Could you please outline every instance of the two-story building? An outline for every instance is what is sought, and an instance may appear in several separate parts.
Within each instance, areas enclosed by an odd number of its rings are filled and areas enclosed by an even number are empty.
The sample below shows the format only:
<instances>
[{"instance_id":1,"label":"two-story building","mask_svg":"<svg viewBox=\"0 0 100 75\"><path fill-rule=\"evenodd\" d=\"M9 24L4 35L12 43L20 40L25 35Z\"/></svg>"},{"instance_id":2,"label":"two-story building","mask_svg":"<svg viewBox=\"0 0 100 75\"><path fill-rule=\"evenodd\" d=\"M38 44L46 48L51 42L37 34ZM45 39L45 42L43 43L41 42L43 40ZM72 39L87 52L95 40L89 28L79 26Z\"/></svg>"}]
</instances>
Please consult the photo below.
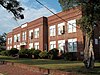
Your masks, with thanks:
<instances>
[{"instance_id":1,"label":"two-story building","mask_svg":"<svg viewBox=\"0 0 100 75\"><path fill-rule=\"evenodd\" d=\"M12 32L8 33L7 36L7 41L6 45L8 50L12 48L16 48L20 50L21 48L25 48L29 49L33 48L43 50L41 51L46 50L47 50L47 51L52 49L54 48L58 48L59 50L59 52L76 52L78 57L81 58L83 56L84 42L85 41L84 36L80 28L76 23L76 20L81 18L82 17L82 13L79 8L80 7L74 7L76 8L72 8L66 11L64 11L48 17L42 17L27 23L23 24L20 26L12 30ZM94 45L95 49L94 52L96 53L96 57L97 59L100 55L100 27L97 27L94 33L95 34L94 39Z\"/></svg>"}]
</instances>

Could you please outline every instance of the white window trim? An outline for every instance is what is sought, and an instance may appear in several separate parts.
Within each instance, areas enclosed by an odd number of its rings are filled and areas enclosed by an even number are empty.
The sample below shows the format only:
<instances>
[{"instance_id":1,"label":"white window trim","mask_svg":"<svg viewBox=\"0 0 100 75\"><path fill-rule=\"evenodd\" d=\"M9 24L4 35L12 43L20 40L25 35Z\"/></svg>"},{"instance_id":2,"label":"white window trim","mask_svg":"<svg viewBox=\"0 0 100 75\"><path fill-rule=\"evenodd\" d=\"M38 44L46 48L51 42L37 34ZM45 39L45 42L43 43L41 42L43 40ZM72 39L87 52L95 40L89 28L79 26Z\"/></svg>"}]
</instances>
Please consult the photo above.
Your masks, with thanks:
<instances>
[{"instance_id":1,"label":"white window trim","mask_svg":"<svg viewBox=\"0 0 100 75\"><path fill-rule=\"evenodd\" d=\"M39 49L39 42L35 42L34 45L34 47L35 49Z\"/></svg>"},{"instance_id":2,"label":"white window trim","mask_svg":"<svg viewBox=\"0 0 100 75\"><path fill-rule=\"evenodd\" d=\"M31 37L33 36L32 32L33 34L33 30L30 30L29 33L29 38L31 42Z\"/></svg>"},{"instance_id":3,"label":"white window trim","mask_svg":"<svg viewBox=\"0 0 100 75\"><path fill-rule=\"evenodd\" d=\"M50 41L50 50L54 48L56 48L56 41Z\"/></svg>"},{"instance_id":4,"label":"white window trim","mask_svg":"<svg viewBox=\"0 0 100 75\"><path fill-rule=\"evenodd\" d=\"M65 26L65 22L58 24L58 35L62 35L61 32L63 30L63 26Z\"/></svg>"},{"instance_id":5,"label":"white window trim","mask_svg":"<svg viewBox=\"0 0 100 75\"><path fill-rule=\"evenodd\" d=\"M17 35L14 35L14 41L15 43L17 39Z\"/></svg>"},{"instance_id":6,"label":"white window trim","mask_svg":"<svg viewBox=\"0 0 100 75\"><path fill-rule=\"evenodd\" d=\"M25 41L26 39L26 31L22 33L22 41Z\"/></svg>"},{"instance_id":7,"label":"white window trim","mask_svg":"<svg viewBox=\"0 0 100 75\"><path fill-rule=\"evenodd\" d=\"M64 49L65 45L65 40L58 40L58 46L59 52L63 51L64 53L64 51L65 47ZM60 45L59 46L59 44L60 44Z\"/></svg>"},{"instance_id":8,"label":"white window trim","mask_svg":"<svg viewBox=\"0 0 100 75\"><path fill-rule=\"evenodd\" d=\"M34 38L39 38L39 28L35 28L37 29L34 29Z\"/></svg>"},{"instance_id":9,"label":"white window trim","mask_svg":"<svg viewBox=\"0 0 100 75\"><path fill-rule=\"evenodd\" d=\"M49 32L50 36L56 36L56 25L53 25L49 27Z\"/></svg>"},{"instance_id":10,"label":"white window trim","mask_svg":"<svg viewBox=\"0 0 100 75\"><path fill-rule=\"evenodd\" d=\"M76 32L76 19L68 21L67 25L68 29L68 33L71 33Z\"/></svg>"},{"instance_id":11,"label":"white window trim","mask_svg":"<svg viewBox=\"0 0 100 75\"><path fill-rule=\"evenodd\" d=\"M29 43L29 49L33 48L33 43Z\"/></svg>"},{"instance_id":12,"label":"white window trim","mask_svg":"<svg viewBox=\"0 0 100 75\"><path fill-rule=\"evenodd\" d=\"M68 39L68 52L77 52L77 38L72 38L74 39ZM76 49L75 51L72 45L70 50L69 48L69 43L71 43L73 45L74 42L76 42Z\"/></svg>"}]
</instances>

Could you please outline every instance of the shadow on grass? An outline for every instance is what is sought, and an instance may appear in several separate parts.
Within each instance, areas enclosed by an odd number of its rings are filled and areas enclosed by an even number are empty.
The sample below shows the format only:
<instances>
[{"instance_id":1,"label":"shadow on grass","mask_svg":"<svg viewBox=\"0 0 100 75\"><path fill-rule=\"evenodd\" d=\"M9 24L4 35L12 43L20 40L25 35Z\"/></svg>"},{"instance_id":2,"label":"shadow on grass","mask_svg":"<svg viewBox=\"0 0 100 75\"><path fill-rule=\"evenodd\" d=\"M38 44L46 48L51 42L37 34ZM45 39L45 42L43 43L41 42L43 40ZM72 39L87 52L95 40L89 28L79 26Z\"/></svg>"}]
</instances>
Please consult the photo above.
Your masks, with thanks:
<instances>
[{"instance_id":1,"label":"shadow on grass","mask_svg":"<svg viewBox=\"0 0 100 75\"><path fill-rule=\"evenodd\" d=\"M69 68L65 68L67 69L62 71L73 72L80 74L89 75L100 75L100 66L97 66L92 69L86 69L86 68L82 66L83 67L77 67Z\"/></svg>"}]
</instances>

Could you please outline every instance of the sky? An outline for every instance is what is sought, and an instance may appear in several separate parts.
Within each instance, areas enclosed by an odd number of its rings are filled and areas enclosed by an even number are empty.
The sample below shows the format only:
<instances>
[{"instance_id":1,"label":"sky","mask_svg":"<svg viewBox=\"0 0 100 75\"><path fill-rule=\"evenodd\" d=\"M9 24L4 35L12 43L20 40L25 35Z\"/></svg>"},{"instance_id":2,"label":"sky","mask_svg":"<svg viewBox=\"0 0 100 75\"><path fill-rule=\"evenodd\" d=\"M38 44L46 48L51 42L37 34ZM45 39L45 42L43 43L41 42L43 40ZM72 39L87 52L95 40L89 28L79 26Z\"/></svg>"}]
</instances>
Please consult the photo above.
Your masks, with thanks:
<instances>
[{"instance_id":1,"label":"sky","mask_svg":"<svg viewBox=\"0 0 100 75\"><path fill-rule=\"evenodd\" d=\"M12 29L18 27L19 25L20 27L22 23L23 24L27 22L29 22L38 18L42 17L43 16L47 17L51 15L54 15L45 8L38 3L34 0L18 0L23 8L25 9L23 12L25 18L22 20L20 19L16 21L11 13L10 13L5 9L1 6L0 7L0 35L4 33L5 31L7 33L12 31ZM61 11L62 10L59 3L58 4L58 0L39 0L40 2L46 6L55 13L57 13Z\"/></svg>"}]
</instances>

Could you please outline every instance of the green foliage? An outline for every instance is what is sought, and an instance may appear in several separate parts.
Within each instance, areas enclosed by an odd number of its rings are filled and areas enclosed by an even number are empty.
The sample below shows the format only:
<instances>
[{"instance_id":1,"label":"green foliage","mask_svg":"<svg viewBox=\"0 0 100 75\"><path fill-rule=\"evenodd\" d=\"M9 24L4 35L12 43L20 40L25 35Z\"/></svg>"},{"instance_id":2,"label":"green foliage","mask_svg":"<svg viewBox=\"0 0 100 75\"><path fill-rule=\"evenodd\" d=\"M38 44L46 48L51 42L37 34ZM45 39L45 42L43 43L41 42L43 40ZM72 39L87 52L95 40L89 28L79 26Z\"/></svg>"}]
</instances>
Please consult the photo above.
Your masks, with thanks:
<instances>
[{"instance_id":1,"label":"green foliage","mask_svg":"<svg viewBox=\"0 0 100 75\"><path fill-rule=\"evenodd\" d=\"M48 52L46 51L41 52L39 54L40 58L45 59L49 58L48 57Z\"/></svg>"},{"instance_id":2,"label":"green foliage","mask_svg":"<svg viewBox=\"0 0 100 75\"><path fill-rule=\"evenodd\" d=\"M36 48L33 48L29 49L29 54L32 55L35 49Z\"/></svg>"},{"instance_id":3,"label":"green foliage","mask_svg":"<svg viewBox=\"0 0 100 75\"><path fill-rule=\"evenodd\" d=\"M0 54L4 56L9 56L10 54L9 50L3 50L5 51L1 51Z\"/></svg>"},{"instance_id":4,"label":"green foliage","mask_svg":"<svg viewBox=\"0 0 100 75\"><path fill-rule=\"evenodd\" d=\"M29 50L27 49L21 49L18 54L19 54L19 57L24 58L28 58L29 52Z\"/></svg>"},{"instance_id":5,"label":"green foliage","mask_svg":"<svg viewBox=\"0 0 100 75\"><path fill-rule=\"evenodd\" d=\"M12 56L16 55L17 53L18 55L19 50L16 48L11 48L13 49L9 50L9 54Z\"/></svg>"},{"instance_id":6,"label":"green foliage","mask_svg":"<svg viewBox=\"0 0 100 75\"><path fill-rule=\"evenodd\" d=\"M13 13L13 14L17 20L18 19L20 18L23 19L24 18L23 14L20 13L24 10L20 5L20 3L16 0L0 0L0 5L1 5L7 10L12 13Z\"/></svg>"},{"instance_id":7,"label":"green foliage","mask_svg":"<svg viewBox=\"0 0 100 75\"><path fill-rule=\"evenodd\" d=\"M32 53L32 56L33 54L35 59L39 58L39 53L42 51L38 50L34 50Z\"/></svg>"},{"instance_id":8,"label":"green foliage","mask_svg":"<svg viewBox=\"0 0 100 75\"><path fill-rule=\"evenodd\" d=\"M70 8L70 7L74 7L80 5L81 5L82 10L81 8L82 14L83 16L82 17L78 22L78 23L80 26L85 35L88 35L88 37L92 37L93 33L93 32L95 28L94 24L98 25L97 24L97 22L100 21L100 17L99 19L100 15L99 12L100 14L100 0L59 0L59 4L60 3L63 10L66 10Z\"/></svg>"},{"instance_id":9,"label":"green foliage","mask_svg":"<svg viewBox=\"0 0 100 75\"><path fill-rule=\"evenodd\" d=\"M77 60L77 53L75 52L66 52L68 53L63 53L62 56L63 59L66 60L70 61Z\"/></svg>"},{"instance_id":10,"label":"green foliage","mask_svg":"<svg viewBox=\"0 0 100 75\"><path fill-rule=\"evenodd\" d=\"M49 58L52 59L58 59L58 56L59 50L55 48L53 50L52 48L49 52Z\"/></svg>"},{"instance_id":11,"label":"green foliage","mask_svg":"<svg viewBox=\"0 0 100 75\"><path fill-rule=\"evenodd\" d=\"M60 4L63 9L63 10L67 10L68 9L76 6L80 4L77 0L58 0Z\"/></svg>"},{"instance_id":12,"label":"green foliage","mask_svg":"<svg viewBox=\"0 0 100 75\"><path fill-rule=\"evenodd\" d=\"M6 33L2 33L4 34L0 35L0 50L5 50L6 49L5 45L6 47Z\"/></svg>"}]
</instances>

